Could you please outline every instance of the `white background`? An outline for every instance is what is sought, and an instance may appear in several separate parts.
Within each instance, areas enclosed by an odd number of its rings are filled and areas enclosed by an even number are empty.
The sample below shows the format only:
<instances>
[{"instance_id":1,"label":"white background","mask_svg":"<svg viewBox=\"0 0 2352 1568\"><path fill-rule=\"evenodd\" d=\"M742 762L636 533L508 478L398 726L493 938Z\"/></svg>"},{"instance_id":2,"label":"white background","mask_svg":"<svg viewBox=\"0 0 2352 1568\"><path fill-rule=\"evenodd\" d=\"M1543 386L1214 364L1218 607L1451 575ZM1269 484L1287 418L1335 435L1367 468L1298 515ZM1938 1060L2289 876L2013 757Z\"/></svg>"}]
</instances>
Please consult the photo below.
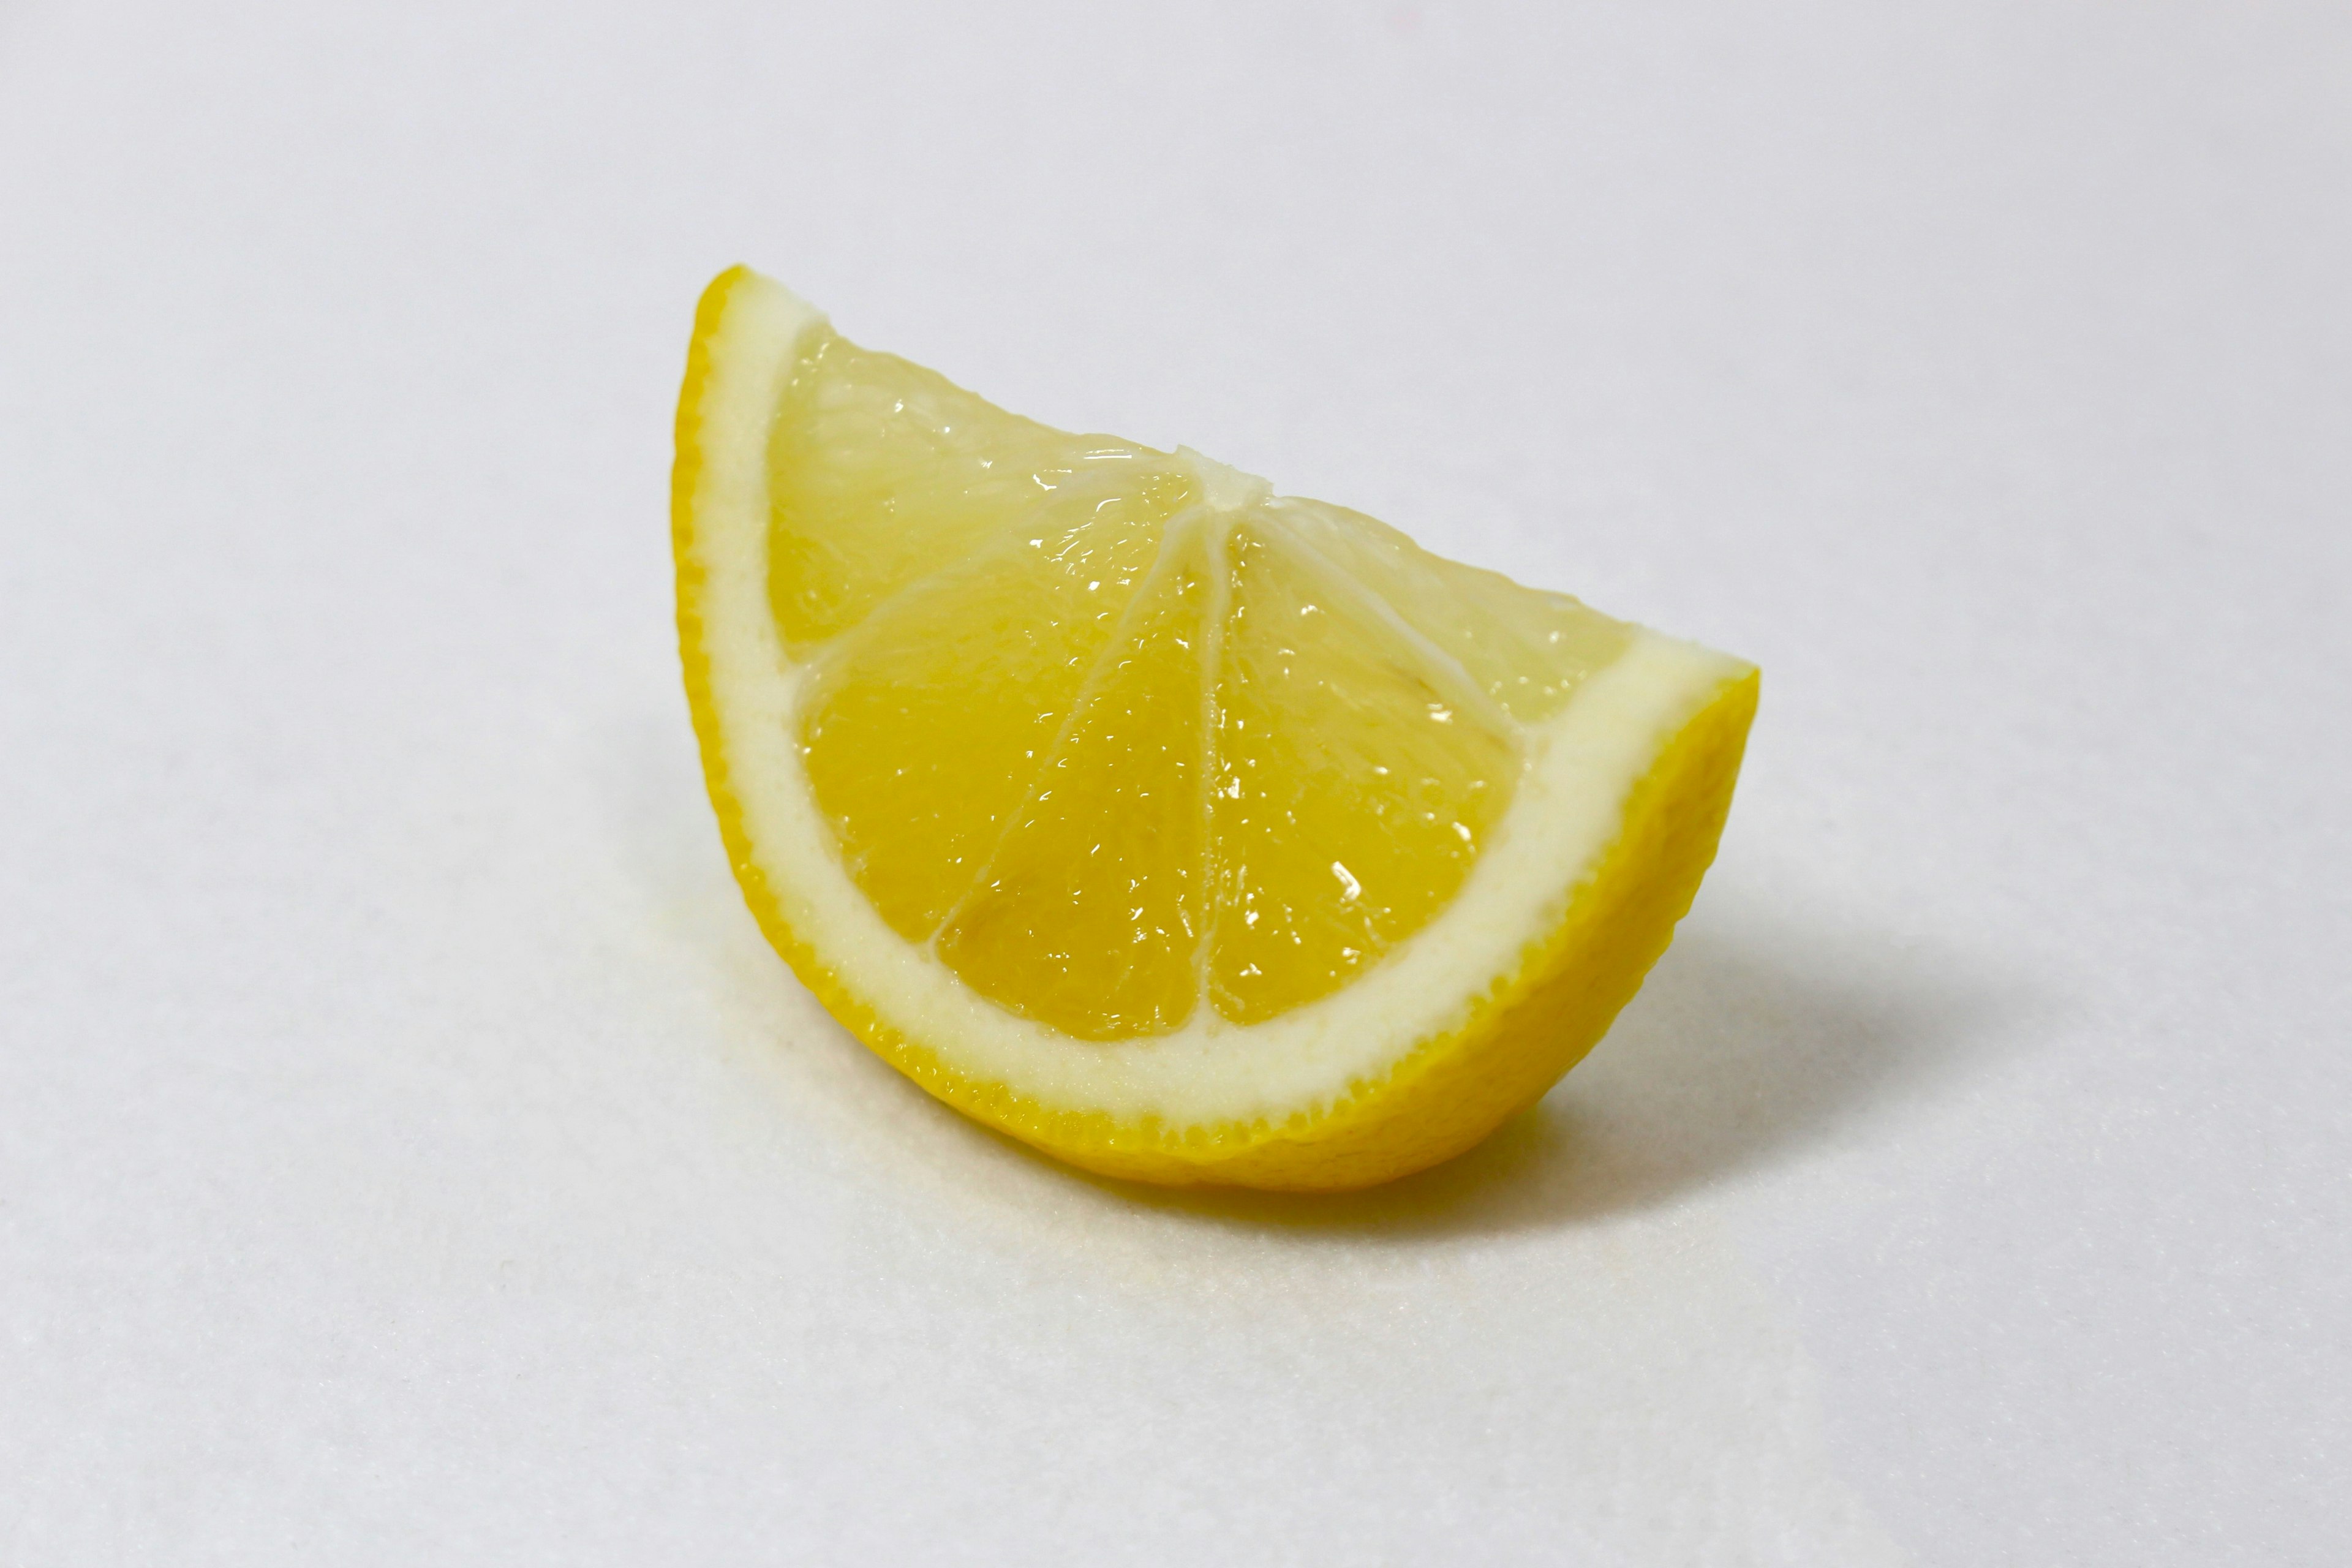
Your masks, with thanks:
<instances>
[{"instance_id":1,"label":"white background","mask_svg":"<svg viewBox=\"0 0 2352 1568\"><path fill-rule=\"evenodd\" d=\"M0 24L0 1563L2329 1564L2347 1556L2352 888L2352 12L2336 4L1087 7L12 3ZM739 258L787 279L843 327L1054 423L1176 443L1393 520L1437 547L1758 659L1767 694L1722 858L1681 939L1603 1047L1534 1114L1450 1169L1340 1203L1171 1198L1076 1178L959 1121L863 1054L792 982L740 908L707 813L675 668L667 549L668 426L697 289Z\"/></svg>"}]
</instances>

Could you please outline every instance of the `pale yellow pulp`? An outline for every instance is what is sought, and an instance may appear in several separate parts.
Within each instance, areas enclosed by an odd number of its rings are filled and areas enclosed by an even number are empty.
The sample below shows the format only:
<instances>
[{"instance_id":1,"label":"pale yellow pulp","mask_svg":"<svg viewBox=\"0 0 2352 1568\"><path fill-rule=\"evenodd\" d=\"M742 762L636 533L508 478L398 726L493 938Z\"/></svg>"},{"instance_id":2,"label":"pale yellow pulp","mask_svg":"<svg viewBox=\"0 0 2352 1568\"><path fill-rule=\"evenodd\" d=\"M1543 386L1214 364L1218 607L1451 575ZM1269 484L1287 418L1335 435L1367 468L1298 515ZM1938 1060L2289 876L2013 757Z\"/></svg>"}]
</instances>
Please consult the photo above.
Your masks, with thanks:
<instances>
[{"instance_id":1,"label":"pale yellow pulp","mask_svg":"<svg viewBox=\"0 0 2352 1568\"><path fill-rule=\"evenodd\" d=\"M1209 1014L1235 1024L1259 1024L1335 992L1424 926L1454 899L1513 799L1536 728L1628 647L1633 630L1570 599L1436 557L1371 519L1317 502L1272 497L1264 485L1202 459L1105 437L1071 436L1009 415L908 361L859 349L819 324L802 336L768 437L769 600L785 653L806 668L796 737L810 789L851 879L889 926L997 1005L1068 1036L1103 1041L1169 1035Z\"/></svg>"}]
</instances>

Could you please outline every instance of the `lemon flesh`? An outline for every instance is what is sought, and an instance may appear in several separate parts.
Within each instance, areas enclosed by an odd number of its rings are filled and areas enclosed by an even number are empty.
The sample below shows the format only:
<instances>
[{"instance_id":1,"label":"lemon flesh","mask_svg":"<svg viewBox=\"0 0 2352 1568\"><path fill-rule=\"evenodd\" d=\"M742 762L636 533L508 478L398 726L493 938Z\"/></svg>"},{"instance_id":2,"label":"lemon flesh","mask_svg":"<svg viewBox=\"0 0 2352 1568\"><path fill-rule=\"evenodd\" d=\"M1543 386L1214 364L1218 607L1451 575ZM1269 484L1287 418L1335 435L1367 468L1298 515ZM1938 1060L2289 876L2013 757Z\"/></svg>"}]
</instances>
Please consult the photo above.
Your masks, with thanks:
<instances>
[{"instance_id":1,"label":"lemon flesh","mask_svg":"<svg viewBox=\"0 0 2352 1568\"><path fill-rule=\"evenodd\" d=\"M1716 848L1758 691L1752 667L1427 552L1369 517L1293 497L1196 454L1057 431L1003 412L914 363L853 345L782 286L740 268L714 281L699 310L678 420L674 520L685 674L712 796L745 897L774 945L841 1022L929 1090L984 1121L1074 1163L1121 1177L1304 1189L1361 1187L1449 1158L1535 1100L1598 1039L1666 944Z\"/></svg>"}]
</instances>

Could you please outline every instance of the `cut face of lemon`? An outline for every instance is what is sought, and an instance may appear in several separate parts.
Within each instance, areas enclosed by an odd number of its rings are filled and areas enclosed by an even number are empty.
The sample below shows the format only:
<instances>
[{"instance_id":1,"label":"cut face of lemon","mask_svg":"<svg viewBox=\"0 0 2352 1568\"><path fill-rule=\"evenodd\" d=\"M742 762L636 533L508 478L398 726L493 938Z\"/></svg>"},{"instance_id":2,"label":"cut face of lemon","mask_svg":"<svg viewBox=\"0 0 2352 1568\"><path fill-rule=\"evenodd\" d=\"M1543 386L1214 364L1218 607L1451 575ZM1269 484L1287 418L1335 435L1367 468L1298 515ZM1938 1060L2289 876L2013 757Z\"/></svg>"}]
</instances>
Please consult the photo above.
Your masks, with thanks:
<instances>
[{"instance_id":1,"label":"cut face of lemon","mask_svg":"<svg viewBox=\"0 0 2352 1568\"><path fill-rule=\"evenodd\" d=\"M1005 413L909 362L856 347L782 286L739 268L713 282L699 310L678 418L674 518L684 670L711 795L746 900L776 948L843 1025L930 1092L988 1124L1078 1165L1121 1177L1304 1189L1361 1187L1449 1158L1538 1098L1597 1041L1667 942L1717 847L1759 687L1752 667L1428 552L1370 517L1294 497L1193 453L1055 430Z\"/></svg>"}]
</instances>

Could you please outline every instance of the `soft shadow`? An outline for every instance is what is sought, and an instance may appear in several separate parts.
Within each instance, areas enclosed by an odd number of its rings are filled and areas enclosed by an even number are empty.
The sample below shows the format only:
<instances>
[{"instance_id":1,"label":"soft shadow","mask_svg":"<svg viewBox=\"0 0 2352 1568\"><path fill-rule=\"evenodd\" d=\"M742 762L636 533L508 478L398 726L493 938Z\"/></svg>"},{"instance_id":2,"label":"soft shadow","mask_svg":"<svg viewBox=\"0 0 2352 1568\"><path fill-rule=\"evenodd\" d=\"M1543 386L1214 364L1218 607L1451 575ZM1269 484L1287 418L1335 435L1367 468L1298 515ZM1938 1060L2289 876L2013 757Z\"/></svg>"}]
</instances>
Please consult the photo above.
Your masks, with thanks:
<instances>
[{"instance_id":1,"label":"soft shadow","mask_svg":"<svg viewBox=\"0 0 2352 1568\"><path fill-rule=\"evenodd\" d=\"M1603 1043L1542 1102L1454 1162L1362 1194L1316 1196L1161 1188L1075 1174L1070 1178L1140 1205L1212 1223L1396 1237L1507 1232L1570 1226L1660 1206L1864 1132L1870 1121L1955 1083L1994 1049L1994 1031L2031 1009L2031 993L1954 955L1779 914L1768 918L1750 906L1692 919Z\"/></svg>"}]
</instances>

